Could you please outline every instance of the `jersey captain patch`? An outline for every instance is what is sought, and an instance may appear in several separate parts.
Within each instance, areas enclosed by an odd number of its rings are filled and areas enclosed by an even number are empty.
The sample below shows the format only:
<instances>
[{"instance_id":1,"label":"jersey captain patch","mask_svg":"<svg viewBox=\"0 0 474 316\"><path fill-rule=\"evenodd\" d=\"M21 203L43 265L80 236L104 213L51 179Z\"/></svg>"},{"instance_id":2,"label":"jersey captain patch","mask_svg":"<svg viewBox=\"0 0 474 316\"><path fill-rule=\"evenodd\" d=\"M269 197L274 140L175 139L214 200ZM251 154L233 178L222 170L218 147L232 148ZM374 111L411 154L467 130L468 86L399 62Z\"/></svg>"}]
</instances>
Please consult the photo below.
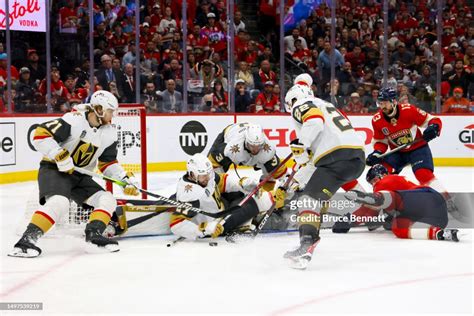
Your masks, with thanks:
<instances>
[{"instance_id":1,"label":"jersey captain patch","mask_svg":"<svg viewBox=\"0 0 474 316\"><path fill-rule=\"evenodd\" d=\"M88 166L98 149L98 147L91 144L92 143L87 143L81 140L72 152L71 155L75 165L79 167L84 167Z\"/></svg>"}]
</instances>

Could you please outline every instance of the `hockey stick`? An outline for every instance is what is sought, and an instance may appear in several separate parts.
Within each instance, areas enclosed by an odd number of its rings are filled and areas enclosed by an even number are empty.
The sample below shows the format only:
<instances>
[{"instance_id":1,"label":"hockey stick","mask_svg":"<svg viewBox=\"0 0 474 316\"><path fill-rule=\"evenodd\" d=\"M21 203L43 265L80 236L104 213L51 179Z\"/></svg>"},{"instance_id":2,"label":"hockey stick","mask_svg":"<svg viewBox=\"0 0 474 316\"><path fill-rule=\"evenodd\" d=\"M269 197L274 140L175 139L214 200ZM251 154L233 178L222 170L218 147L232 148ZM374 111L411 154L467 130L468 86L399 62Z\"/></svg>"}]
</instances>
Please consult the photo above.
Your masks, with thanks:
<instances>
[{"instance_id":1,"label":"hockey stick","mask_svg":"<svg viewBox=\"0 0 474 316\"><path fill-rule=\"evenodd\" d=\"M389 151L379 155L376 155L377 158L381 159L392 154L404 149L414 144L419 142L424 139L420 138L422 139L417 139L412 142L408 143L405 144L395 148Z\"/></svg>"},{"instance_id":2,"label":"hockey stick","mask_svg":"<svg viewBox=\"0 0 474 316\"><path fill-rule=\"evenodd\" d=\"M255 237L262 229L267 221L274 212L275 210L275 205L273 205L270 210L268 210L258 224L256 229L252 232L253 237ZM293 169L291 173L285 182L282 187L285 191L287 189L293 178L296 172L296 169Z\"/></svg>"},{"instance_id":3,"label":"hockey stick","mask_svg":"<svg viewBox=\"0 0 474 316\"><path fill-rule=\"evenodd\" d=\"M217 213L210 213L198 208L190 206L189 204L179 202L165 197L141 188L129 183L103 175L79 167L75 167L74 170L82 174L102 179L116 184L122 186L132 185L139 191L155 198L160 201L170 204L171 206L180 208L181 210L180 212L185 215L188 215L188 212L192 212L202 214L214 218L219 218L228 214L233 211L231 209L227 210Z\"/></svg>"},{"instance_id":4,"label":"hockey stick","mask_svg":"<svg viewBox=\"0 0 474 316\"><path fill-rule=\"evenodd\" d=\"M278 170L278 169L282 166L292 157L292 153L290 153L285 159L281 161L279 165L274 168L273 171L268 174L252 191L243 199L239 202L238 206L242 206L267 182L269 181Z\"/></svg>"}]
</instances>

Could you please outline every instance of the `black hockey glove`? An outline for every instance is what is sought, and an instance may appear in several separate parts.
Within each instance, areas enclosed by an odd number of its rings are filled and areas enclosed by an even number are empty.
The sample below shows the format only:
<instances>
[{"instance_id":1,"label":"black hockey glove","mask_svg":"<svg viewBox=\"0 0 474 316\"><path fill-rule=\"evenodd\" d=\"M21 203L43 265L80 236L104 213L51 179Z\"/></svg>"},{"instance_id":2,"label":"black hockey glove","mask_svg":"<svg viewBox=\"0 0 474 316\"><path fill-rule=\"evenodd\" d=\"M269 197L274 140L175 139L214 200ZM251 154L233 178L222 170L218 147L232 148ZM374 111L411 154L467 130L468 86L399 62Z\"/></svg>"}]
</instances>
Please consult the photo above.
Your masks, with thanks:
<instances>
[{"instance_id":1,"label":"black hockey glove","mask_svg":"<svg viewBox=\"0 0 474 316\"><path fill-rule=\"evenodd\" d=\"M424 130L423 135L423 139L427 142L428 142L439 136L439 125L437 124L431 124Z\"/></svg>"},{"instance_id":2,"label":"black hockey glove","mask_svg":"<svg viewBox=\"0 0 474 316\"><path fill-rule=\"evenodd\" d=\"M377 156L382 154L382 152L376 150L371 153L371 155L370 153L366 159L366 165L370 166L374 166L374 165L379 163L383 160Z\"/></svg>"}]
</instances>

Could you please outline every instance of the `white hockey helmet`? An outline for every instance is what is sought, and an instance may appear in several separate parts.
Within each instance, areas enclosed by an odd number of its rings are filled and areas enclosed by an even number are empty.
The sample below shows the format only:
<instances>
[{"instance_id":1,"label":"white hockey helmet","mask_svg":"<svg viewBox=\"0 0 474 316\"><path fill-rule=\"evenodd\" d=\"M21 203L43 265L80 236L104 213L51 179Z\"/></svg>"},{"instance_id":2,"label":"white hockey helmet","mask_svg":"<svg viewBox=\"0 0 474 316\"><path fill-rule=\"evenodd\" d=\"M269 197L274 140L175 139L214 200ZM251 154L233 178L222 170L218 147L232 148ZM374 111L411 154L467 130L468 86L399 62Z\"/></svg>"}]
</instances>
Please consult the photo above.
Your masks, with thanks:
<instances>
[{"instance_id":1,"label":"white hockey helmet","mask_svg":"<svg viewBox=\"0 0 474 316\"><path fill-rule=\"evenodd\" d=\"M285 108L286 112L291 113L293 104L295 100L303 99L304 98L313 97L313 94L310 88L300 85L295 85L289 89L285 96Z\"/></svg>"},{"instance_id":2,"label":"white hockey helmet","mask_svg":"<svg viewBox=\"0 0 474 316\"><path fill-rule=\"evenodd\" d=\"M116 97L111 93L105 90L98 90L92 94L90 101L90 103L96 114L100 117L104 116L102 115L98 115L98 114L95 110L95 106L99 104L102 108L103 113L104 112L109 109L113 110L113 114L115 115L118 109L118 102Z\"/></svg>"},{"instance_id":3,"label":"white hockey helmet","mask_svg":"<svg viewBox=\"0 0 474 316\"><path fill-rule=\"evenodd\" d=\"M250 124L247 128L245 132L245 142L247 145L256 146L260 146L264 144L265 140L264 134L263 130L261 126L256 124Z\"/></svg>"},{"instance_id":4,"label":"white hockey helmet","mask_svg":"<svg viewBox=\"0 0 474 316\"><path fill-rule=\"evenodd\" d=\"M313 80L311 76L309 74L305 73L298 75L294 80L294 85L299 85L306 86L309 88L311 88L312 83L313 85Z\"/></svg>"},{"instance_id":5,"label":"white hockey helmet","mask_svg":"<svg viewBox=\"0 0 474 316\"><path fill-rule=\"evenodd\" d=\"M194 154L191 158L188 159L187 164L187 169L188 173L192 173L196 178L199 176L204 175L208 175L212 173L213 172L213 168L212 164L208 158L204 155L199 153L198 154Z\"/></svg>"}]
</instances>

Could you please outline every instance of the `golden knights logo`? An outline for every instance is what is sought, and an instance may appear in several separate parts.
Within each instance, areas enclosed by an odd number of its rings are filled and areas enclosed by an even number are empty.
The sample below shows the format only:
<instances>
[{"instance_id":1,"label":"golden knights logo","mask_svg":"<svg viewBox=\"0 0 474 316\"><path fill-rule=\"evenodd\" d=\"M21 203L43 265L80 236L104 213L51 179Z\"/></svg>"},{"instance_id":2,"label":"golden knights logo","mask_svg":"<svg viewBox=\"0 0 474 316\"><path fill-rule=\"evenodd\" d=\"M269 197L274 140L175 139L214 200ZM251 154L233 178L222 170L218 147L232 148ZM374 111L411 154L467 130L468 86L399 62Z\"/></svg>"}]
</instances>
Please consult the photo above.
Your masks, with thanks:
<instances>
[{"instance_id":1,"label":"golden knights logo","mask_svg":"<svg viewBox=\"0 0 474 316\"><path fill-rule=\"evenodd\" d=\"M75 165L79 167L85 167L90 164L91 160L99 148L89 143L87 143L81 140L72 152L71 155Z\"/></svg>"}]
</instances>

